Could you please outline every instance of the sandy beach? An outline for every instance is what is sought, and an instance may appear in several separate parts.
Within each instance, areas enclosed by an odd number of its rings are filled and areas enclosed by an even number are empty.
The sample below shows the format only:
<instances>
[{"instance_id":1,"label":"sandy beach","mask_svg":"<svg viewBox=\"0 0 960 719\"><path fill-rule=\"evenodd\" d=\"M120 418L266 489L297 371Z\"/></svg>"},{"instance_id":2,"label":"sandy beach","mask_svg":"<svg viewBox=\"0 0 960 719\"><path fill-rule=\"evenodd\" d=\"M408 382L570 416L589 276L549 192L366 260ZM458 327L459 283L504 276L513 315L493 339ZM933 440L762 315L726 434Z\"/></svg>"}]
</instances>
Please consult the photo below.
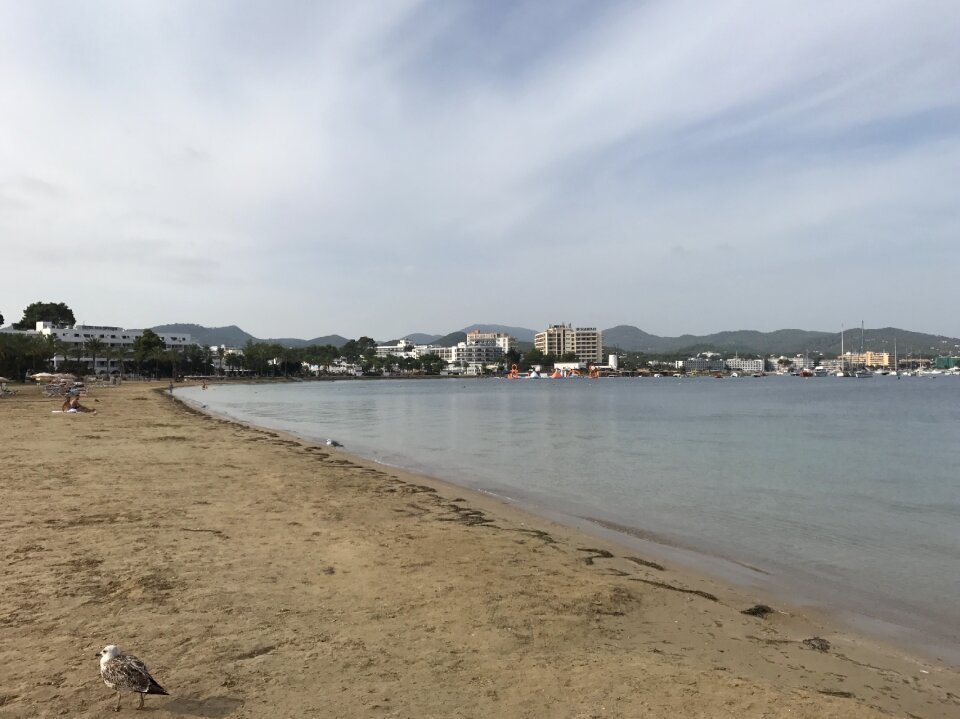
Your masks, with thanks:
<instances>
[{"instance_id":1,"label":"sandy beach","mask_svg":"<svg viewBox=\"0 0 960 719\"><path fill-rule=\"evenodd\" d=\"M52 414L61 404L28 388L0 403L0 552L0 717L93 717L111 709L116 696L100 681L95 653L109 643L140 656L171 696L147 696L147 712L156 717L920 717L960 717L960 672L836 628L792 609L520 511L490 497L360 460L344 452L197 413L147 383L96 389L83 402L99 411L94 415ZM741 611L764 601L776 610L764 618ZM127 695L122 712L133 712L137 699Z\"/></svg>"}]
</instances>

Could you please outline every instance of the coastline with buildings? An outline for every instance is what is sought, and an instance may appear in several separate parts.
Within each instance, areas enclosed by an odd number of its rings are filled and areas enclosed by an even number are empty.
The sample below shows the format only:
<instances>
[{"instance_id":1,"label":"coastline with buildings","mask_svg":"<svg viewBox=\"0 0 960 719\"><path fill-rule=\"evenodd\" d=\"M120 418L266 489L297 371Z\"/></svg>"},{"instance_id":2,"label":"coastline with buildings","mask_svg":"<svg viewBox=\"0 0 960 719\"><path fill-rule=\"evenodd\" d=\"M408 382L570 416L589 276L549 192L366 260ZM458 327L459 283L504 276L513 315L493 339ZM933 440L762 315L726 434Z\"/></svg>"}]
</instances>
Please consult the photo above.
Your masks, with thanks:
<instances>
[{"instance_id":1,"label":"coastline with buildings","mask_svg":"<svg viewBox=\"0 0 960 719\"><path fill-rule=\"evenodd\" d=\"M0 341L15 336L40 340L18 372L20 376L67 366L71 371L97 376L140 376L145 367L149 376L249 377L254 376L408 376L435 375L478 377L509 375L515 366L527 376L542 377L557 373L566 376L649 376L663 374L739 376L794 373L803 376L866 376L892 374L955 374L960 372L960 341L917 353L895 354L885 350L846 351L832 355L821 352L789 355L746 355L705 350L689 356L625 351L616 346L605 346L604 332L594 327L575 327L569 324L553 324L532 335L532 342L522 343L506 332L473 330L462 334L463 339L447 344L417 343L405 338L381 345L368 338L336 345L289 347L278 343L248 342L243 346L205 345L188 333L123 328L111 325L69 324L40 321L30 330L1 329Z\"/></svg>"}]
</instances>

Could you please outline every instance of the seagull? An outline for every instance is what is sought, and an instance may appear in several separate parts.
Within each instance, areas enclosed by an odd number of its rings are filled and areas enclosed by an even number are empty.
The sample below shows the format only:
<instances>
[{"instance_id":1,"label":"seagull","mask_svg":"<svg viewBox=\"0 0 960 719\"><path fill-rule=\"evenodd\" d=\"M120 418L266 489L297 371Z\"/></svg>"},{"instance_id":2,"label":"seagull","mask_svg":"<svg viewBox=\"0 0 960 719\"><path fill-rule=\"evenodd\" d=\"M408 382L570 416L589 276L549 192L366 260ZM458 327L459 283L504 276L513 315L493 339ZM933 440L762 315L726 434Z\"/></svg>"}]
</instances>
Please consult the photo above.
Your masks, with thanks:
<instances>
[{"instance_id":1,"label":"seagull","mask_svg":"<svg viewBox=\"0 0 960 719\"><path fill-rule=\"evenodd\" d=\"M105 684L110 688L117 691L117 704L113 711L119 711L123 692L140 694L138 709L143 709L144 703L144 694L154 694L167 695L168 693L152 678L143 662L135 656L122 653L119 647L115 645L107 645L96 656L100 657L100 674Z\"/></svg>"},{"instance_id":2,"label":"seagull","mask_svg":"<svg viewBox=\"0 0 960 719\"><path fill-rule=\"evenodd\" d=\"M326 445L334 447L342 447L343 445L339 442L333 439L327 439L326 441Z\"/></svg>"}]
</instances>

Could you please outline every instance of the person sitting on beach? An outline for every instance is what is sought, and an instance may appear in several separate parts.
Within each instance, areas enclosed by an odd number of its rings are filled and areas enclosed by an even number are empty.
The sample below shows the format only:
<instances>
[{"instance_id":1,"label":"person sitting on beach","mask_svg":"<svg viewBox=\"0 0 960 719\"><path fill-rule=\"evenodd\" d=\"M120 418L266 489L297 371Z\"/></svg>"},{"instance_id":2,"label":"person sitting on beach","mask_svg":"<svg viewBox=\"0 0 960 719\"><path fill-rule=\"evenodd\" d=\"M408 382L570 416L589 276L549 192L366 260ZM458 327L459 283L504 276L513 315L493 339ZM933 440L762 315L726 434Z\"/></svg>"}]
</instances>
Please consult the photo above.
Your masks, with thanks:
<instances>
[{"instance_id":1,"label":"person sitting on beach","mask_svg":"<svg viewBox=\"0 0 960 719\"><path fill-rule=\"evenodd\" d=\"M62 411L65 413L96 413L96 410L81 405L78 397L74 396L74 397L69 398L64 402Z\"/></svg>"}]
</instances>

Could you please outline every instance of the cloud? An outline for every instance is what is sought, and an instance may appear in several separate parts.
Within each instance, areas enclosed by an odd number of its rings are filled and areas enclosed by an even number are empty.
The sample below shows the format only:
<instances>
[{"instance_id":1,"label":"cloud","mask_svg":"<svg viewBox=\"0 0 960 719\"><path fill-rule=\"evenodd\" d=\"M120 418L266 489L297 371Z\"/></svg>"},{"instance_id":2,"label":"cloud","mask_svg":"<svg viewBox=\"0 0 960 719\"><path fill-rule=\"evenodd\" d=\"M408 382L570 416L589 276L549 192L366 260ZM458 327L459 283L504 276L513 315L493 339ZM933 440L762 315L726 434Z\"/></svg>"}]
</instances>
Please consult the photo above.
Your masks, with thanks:
<instances>
[{"instance_id":1,"label":"cloud","mask_svg":"<svg viewBox=\"0 0 960 719\"><path fill-rule=\"evenodd\" d=\"M143 326L178 319L217 325L236 323L260 335L370 334L387 337L411 331L448 331L485 317L536 328L564 317L589 325L633 324L661 333L712 331L734 326L830 328L845 314L866 315L866 297L916 282L910 299L883 307L875 322L960 335L953 313L930 309L956 260L958 212L950 190L957 184L960 49L953 36L960 10L941 3L701 3L678 1L642 3L364 3L352 6L288 3L16 4L0 11L0 232L14 239L12 262L37 265L45 255L71 253L98 271L98 286L50 290L105 322ZM26 306L42 288L26 277L13 280L4 301ZM122 305L103 299L122 289L137 296ZM727 307L717 297L746 297Z\"/></svg>"}]
</instances>

